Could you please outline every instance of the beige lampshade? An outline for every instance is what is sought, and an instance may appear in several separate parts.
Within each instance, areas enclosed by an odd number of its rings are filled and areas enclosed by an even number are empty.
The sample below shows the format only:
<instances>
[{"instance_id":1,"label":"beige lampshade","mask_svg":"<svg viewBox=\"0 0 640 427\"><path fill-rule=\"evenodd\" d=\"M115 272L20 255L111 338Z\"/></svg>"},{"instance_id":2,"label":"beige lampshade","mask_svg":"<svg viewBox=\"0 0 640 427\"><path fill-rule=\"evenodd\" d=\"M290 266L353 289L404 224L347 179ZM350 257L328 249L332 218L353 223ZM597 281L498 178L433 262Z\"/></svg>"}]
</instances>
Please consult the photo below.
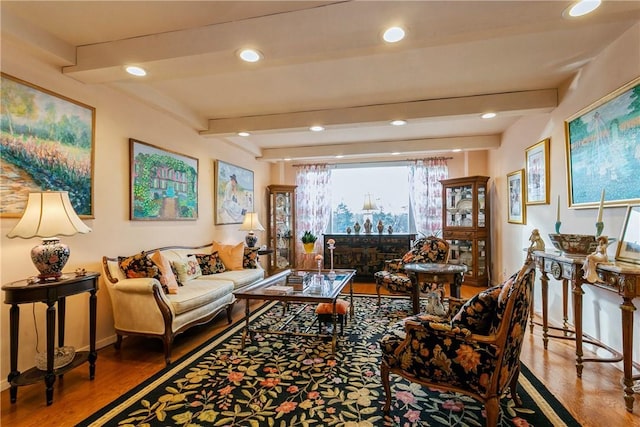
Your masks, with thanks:
<instances>
[{"instance_id":1,"label":"beige lampshade","mask_svg":"<svg viewBox=\"0 0 640 427\"><path fill-rule=\"evenodd\" d=\"M258 219L258 215L255 211L246 213L242 224L239 230L244 231L263 231L265 230Z\"/></svg>"},{"instance_id":2,"label":"beige lampshade","mask_svg":"<svg viewBox=\"0 0 640 427\"><path fill-rule=\"evenodd\" d=\"M365 196L364 202L362 210L367 211L377 210L377 207L375 203L372 198L372 195L368 192Z\"/></svg>"},{"instance_id":3,"label":"beige lampshade","mask_svg":"<svg viewBox=\"0 0 640 427\"><path fill-rule=\"evenodd\" d=\"M83 223L76 213L72 206L67 192L63 191L48 191L44 192L35 192L29 193L26 207L20 220L12 230L6 236L12 238L18 237L26 239L36 237L48 238L58 236L70 236L79 233L87 233L92 230Z\"/></svg>"}]
</instances>

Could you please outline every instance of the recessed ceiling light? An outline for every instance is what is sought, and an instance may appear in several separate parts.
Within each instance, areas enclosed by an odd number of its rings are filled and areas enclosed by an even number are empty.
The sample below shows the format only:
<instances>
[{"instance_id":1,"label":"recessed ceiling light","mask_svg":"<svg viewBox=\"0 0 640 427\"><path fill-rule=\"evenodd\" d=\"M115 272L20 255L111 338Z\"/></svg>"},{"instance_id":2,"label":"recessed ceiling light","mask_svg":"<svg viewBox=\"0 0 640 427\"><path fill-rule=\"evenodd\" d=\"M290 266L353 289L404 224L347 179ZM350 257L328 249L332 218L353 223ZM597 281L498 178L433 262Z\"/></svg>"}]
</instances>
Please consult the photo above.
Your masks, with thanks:
<instances>
[{"instance_id":1,"label":"recessed ceiling light","mask_svg":"<svg viewBox=\"0 0 640 427\"><path fill-rule=\"evenodd\" d=\"M342 155L337 155L334 157L339 159L345 157Z\"/></svg>"},{"instance_id":2,"label":"recessed ceiling light","mask_svg":"<svg viewBox=\"0 0 640 427\"><path fill-rule=\"evenodd\" d=\"M391 155L395 156L400 154L400 152L392 152Z\"/></svg>"},{"instance_id":3,"label":"recessed ceiling light","mask_svg":"<svg viewBox=\"0 0 640 427\"><path fill-rule=\"evenodd\" d=\"M463 150L461 149L457 148L459 149L452 149L452 152L460 152Z\"/></svg>"},{"instance_id":4,"label":"recessed ceiling light","mask_svg":"<svg viewBox=\"0 0 640 427\"><path fill-rule=\"evenodd\" d=\"M317 132L323 131L326 129L322 126L318 125L314 125L314 126L309 127L310 131Z\"/></svg>"},{"instance_id":5,"label":"recessed ceiling light","mask_svg":"<svg viewBox=\"0 0 640 427\"><path fill-rule=\"evenodd\" d=\"M140 76L138 77L144 76L148 73L142 68L137 66L127 66L126 69L127 73L128 73L135 76Z\"/></svg>"},{"instance_id":6,"label":"recessed ceiling light","mask_svg":"<svg viewBox=\"0 0 640 427\"><path fill-rule=\"evenodd\" d=\"M405 37L405 32L402 28L398 27L391 27L384 31L383 38L384 40L389 43L393 43L397 42L401 40Z\"/></svg>"},{"instance_id":7,"label":"recessed ceiling light","mask_svg":"<svg viewBox=\"0 0 640 427\"><path fill-rule=\"evenodd\" d=\"M289 162L287 161L291 161L291 158L284 158L283 160Z\"/></svg>"},{"instance_id":8,"label":"recessed ceiling light","mask_svg":"<svg viewBox=\"0 0 640 427\"><path fill-rule=\"evenodd\" d=\"M566 15L568 12L569 17L579 17L590 13L599 7L601 3L601 0L580 0L568 8L562 15Z\"/></svg>"},{"instance_id":9,"label":"recessed ceiling light","mask_svg":"<svg viewBox=\"0 0 640 427\"><path fill-rule=\"evenodd\" d=\"M490 112L482 114L481 118L486 119L490 119L496 117L496 113Z\"/></svg>"},{"instance_id":10,"label":"recessed ceiling light","mask_svg":"<svg viewBox=\"0 0 640 427\"><path fill-rule=\"evenodd\" d=\"M241 51L240 50L239 56L241 59L247 62L256 62L262 59L262 55L259 51L252 49L245 49Z\"/></svg>"},{"instance_id":11,"label":"recessed ceiling light","mask_svg":"<svg viewBox=\"0 0 640 427\"><path fill-rule=\"evenodd\" d=\"M237 136L245 137L250 136L250 133L245 131L238 132Z\"/></svg>"},{"instance_id":12,"label":"recessed ceiling light","mask_svg":"<svg viewBox=\"0 0 640 427\"><path fill-rule=\"evenodd\" d=\"M390 122L391 125L396 126L402 126L407 124L407 121L405 120L394 120Z\"/></svg>"}]
</instances>

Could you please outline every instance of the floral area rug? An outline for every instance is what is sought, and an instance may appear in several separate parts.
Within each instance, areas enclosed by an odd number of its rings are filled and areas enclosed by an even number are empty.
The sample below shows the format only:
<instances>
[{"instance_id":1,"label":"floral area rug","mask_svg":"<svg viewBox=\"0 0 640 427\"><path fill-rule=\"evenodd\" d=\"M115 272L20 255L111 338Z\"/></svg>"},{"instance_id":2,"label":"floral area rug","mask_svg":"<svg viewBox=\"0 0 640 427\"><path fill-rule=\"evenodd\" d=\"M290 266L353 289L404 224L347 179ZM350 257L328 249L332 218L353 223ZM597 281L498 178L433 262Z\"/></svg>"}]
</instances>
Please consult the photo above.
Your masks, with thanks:
<instances>
[{"instance_id":1,"label":"floral area rug","mask_svg":"<svg viewBox=\"0 0 640 427\"><path fill-rule=\"evenodd\" d=\"M483 404L468 396L429 389L391 375L393 397L390 416L386 418L382 411L384 393L380 379L380 351L378 342L391 323L407 316L410 309L410 299L386 297L378 310L376 297L355 296L356 317L346 324L333 356L330 340L316 337L266 334L256 336L241 349L243 322L238 322L84 421L79 426L353 426L485 426ZM516 408L508 395L502 399L499 426L580 426L524 365L518 392L524 403L523 408ZM271 301L254 312L251 322L258 329L273 328L282 322L282 305ZM287 327L293 330L316 332L314 305L290 307L289 314L299 309L300 313Z\"/></svg>"}]
</instances>

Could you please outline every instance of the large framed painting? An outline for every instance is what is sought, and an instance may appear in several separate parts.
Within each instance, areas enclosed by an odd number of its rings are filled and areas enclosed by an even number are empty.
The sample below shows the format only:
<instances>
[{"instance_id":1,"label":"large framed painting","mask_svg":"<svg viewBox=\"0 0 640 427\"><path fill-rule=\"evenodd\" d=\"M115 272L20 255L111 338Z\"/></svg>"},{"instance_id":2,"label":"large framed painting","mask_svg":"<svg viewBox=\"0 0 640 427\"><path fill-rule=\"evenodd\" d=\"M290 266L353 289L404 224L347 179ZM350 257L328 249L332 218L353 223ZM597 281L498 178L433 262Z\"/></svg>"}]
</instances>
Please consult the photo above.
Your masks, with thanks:
<instances>
[{"instance_id":1,"label":"large framed painting","mask_svg":"<svg viewBox=\"0 0 640 427\"><path fill-rule=\"evenodd\" d=\"M130 220L194 220L198 218L198 159L166 150L138 140L130 139Z\"/></svg>"},{"instance_id":2,"label":"large framed painting","mask_svg":"<svg viewBox=\"0 0 640 427\"><path fill-rule=\"evenodd\" d=\"M569 118L565 123L569 201L569 206L574 208L597 207L602 190L606 190L605 206L619 206L640 202L640 136L640 76L629 83Z\"/></svg>"},{"instance_id":3,"label":"large framed painting","mask_svg":"<svg viewBox=\"0 0 640 427\"><path fill-rule=\"evenodd\" d=\"M526 205L549 204L550 177L549 168L549 159L550 139L547 138L529 147L525 150L526 169Z\"/></svg>"},{"instance_id":4,"label":"large framed painting","mask_svg":"<svg viewBox=\"0 0 640 427\"><path fill-rule=\"evenodd\" d=\"M524 170L521 169L516 171L512 172L507 175L508 203L508 222L518 224L526 224L526 206L524 202L526 195L525 196L524 175Z\"/></svg>"},{"instance_id":5,"label":"large framed painting","mask_svg":"<svg viewBox=\"0 0 640 427\"><path fill-rule=\"evenodd\" d=\"M640 205L630 205L628 207L617 250L615 259L619 261L631 262L636 264L640 264Z\"/></svg>"},{"instance_id":6,"label":"large framed painting","mask_svg":"<svg viewBox=\"0 0 640 427\"><path fill-rule=\"evenodd\" d=\"M244 214L248 212L253 212L254 200L254 175L253 171L242 168L220 160L215 161L215 224L234 224L243 222Z\"/></svg>"},{"instance_id":7,"label":"large framed painting","mask_svg":"<svg viewBox=\"0 0 640 427\"><path fill-rule=\"evenodd\" d=\"M95 108L1 72L0 77L2 106L0 120L0 217L19 217L25 208L29 192L36 191L67 191L74 209L81 218L94 218L93 187L95 133Z\"/></svg>"}]
</instances>

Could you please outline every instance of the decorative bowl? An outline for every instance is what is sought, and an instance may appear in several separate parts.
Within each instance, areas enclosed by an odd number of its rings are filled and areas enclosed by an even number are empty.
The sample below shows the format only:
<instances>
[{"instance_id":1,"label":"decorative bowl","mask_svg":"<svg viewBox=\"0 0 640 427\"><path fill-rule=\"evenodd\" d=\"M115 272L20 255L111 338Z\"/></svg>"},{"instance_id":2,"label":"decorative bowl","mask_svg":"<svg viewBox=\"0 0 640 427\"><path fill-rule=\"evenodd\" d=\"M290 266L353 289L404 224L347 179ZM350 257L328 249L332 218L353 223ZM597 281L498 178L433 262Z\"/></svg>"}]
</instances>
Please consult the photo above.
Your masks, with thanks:
<instances>
[{"instance_id":1,"label":"decorative bowl","mask_svg":"<svg viewBox=\"0 0 640 427\"><path fill-rule=\"evenodd\" d=\"M67 365L72 362L75 356L75 348L70 346L65 346L61 347L56 347L54 350L54 369L58 369ZM38 370L47 371L47 352L42 353L38 352L36 354L36 366Z\"/></svg>"},{"instance_id":2,"label":"decorative bowl","mask_svg":"<svg viewBox=\"0 0 640 427\"><path fill-rule=\"evenodd\" d=\"M564 255L581 256L585 256L593 252L597 249L598 243L594 235L568 234L549 234L552 243L557 250L561 251Z\"/></svg>"}]
</instances>

